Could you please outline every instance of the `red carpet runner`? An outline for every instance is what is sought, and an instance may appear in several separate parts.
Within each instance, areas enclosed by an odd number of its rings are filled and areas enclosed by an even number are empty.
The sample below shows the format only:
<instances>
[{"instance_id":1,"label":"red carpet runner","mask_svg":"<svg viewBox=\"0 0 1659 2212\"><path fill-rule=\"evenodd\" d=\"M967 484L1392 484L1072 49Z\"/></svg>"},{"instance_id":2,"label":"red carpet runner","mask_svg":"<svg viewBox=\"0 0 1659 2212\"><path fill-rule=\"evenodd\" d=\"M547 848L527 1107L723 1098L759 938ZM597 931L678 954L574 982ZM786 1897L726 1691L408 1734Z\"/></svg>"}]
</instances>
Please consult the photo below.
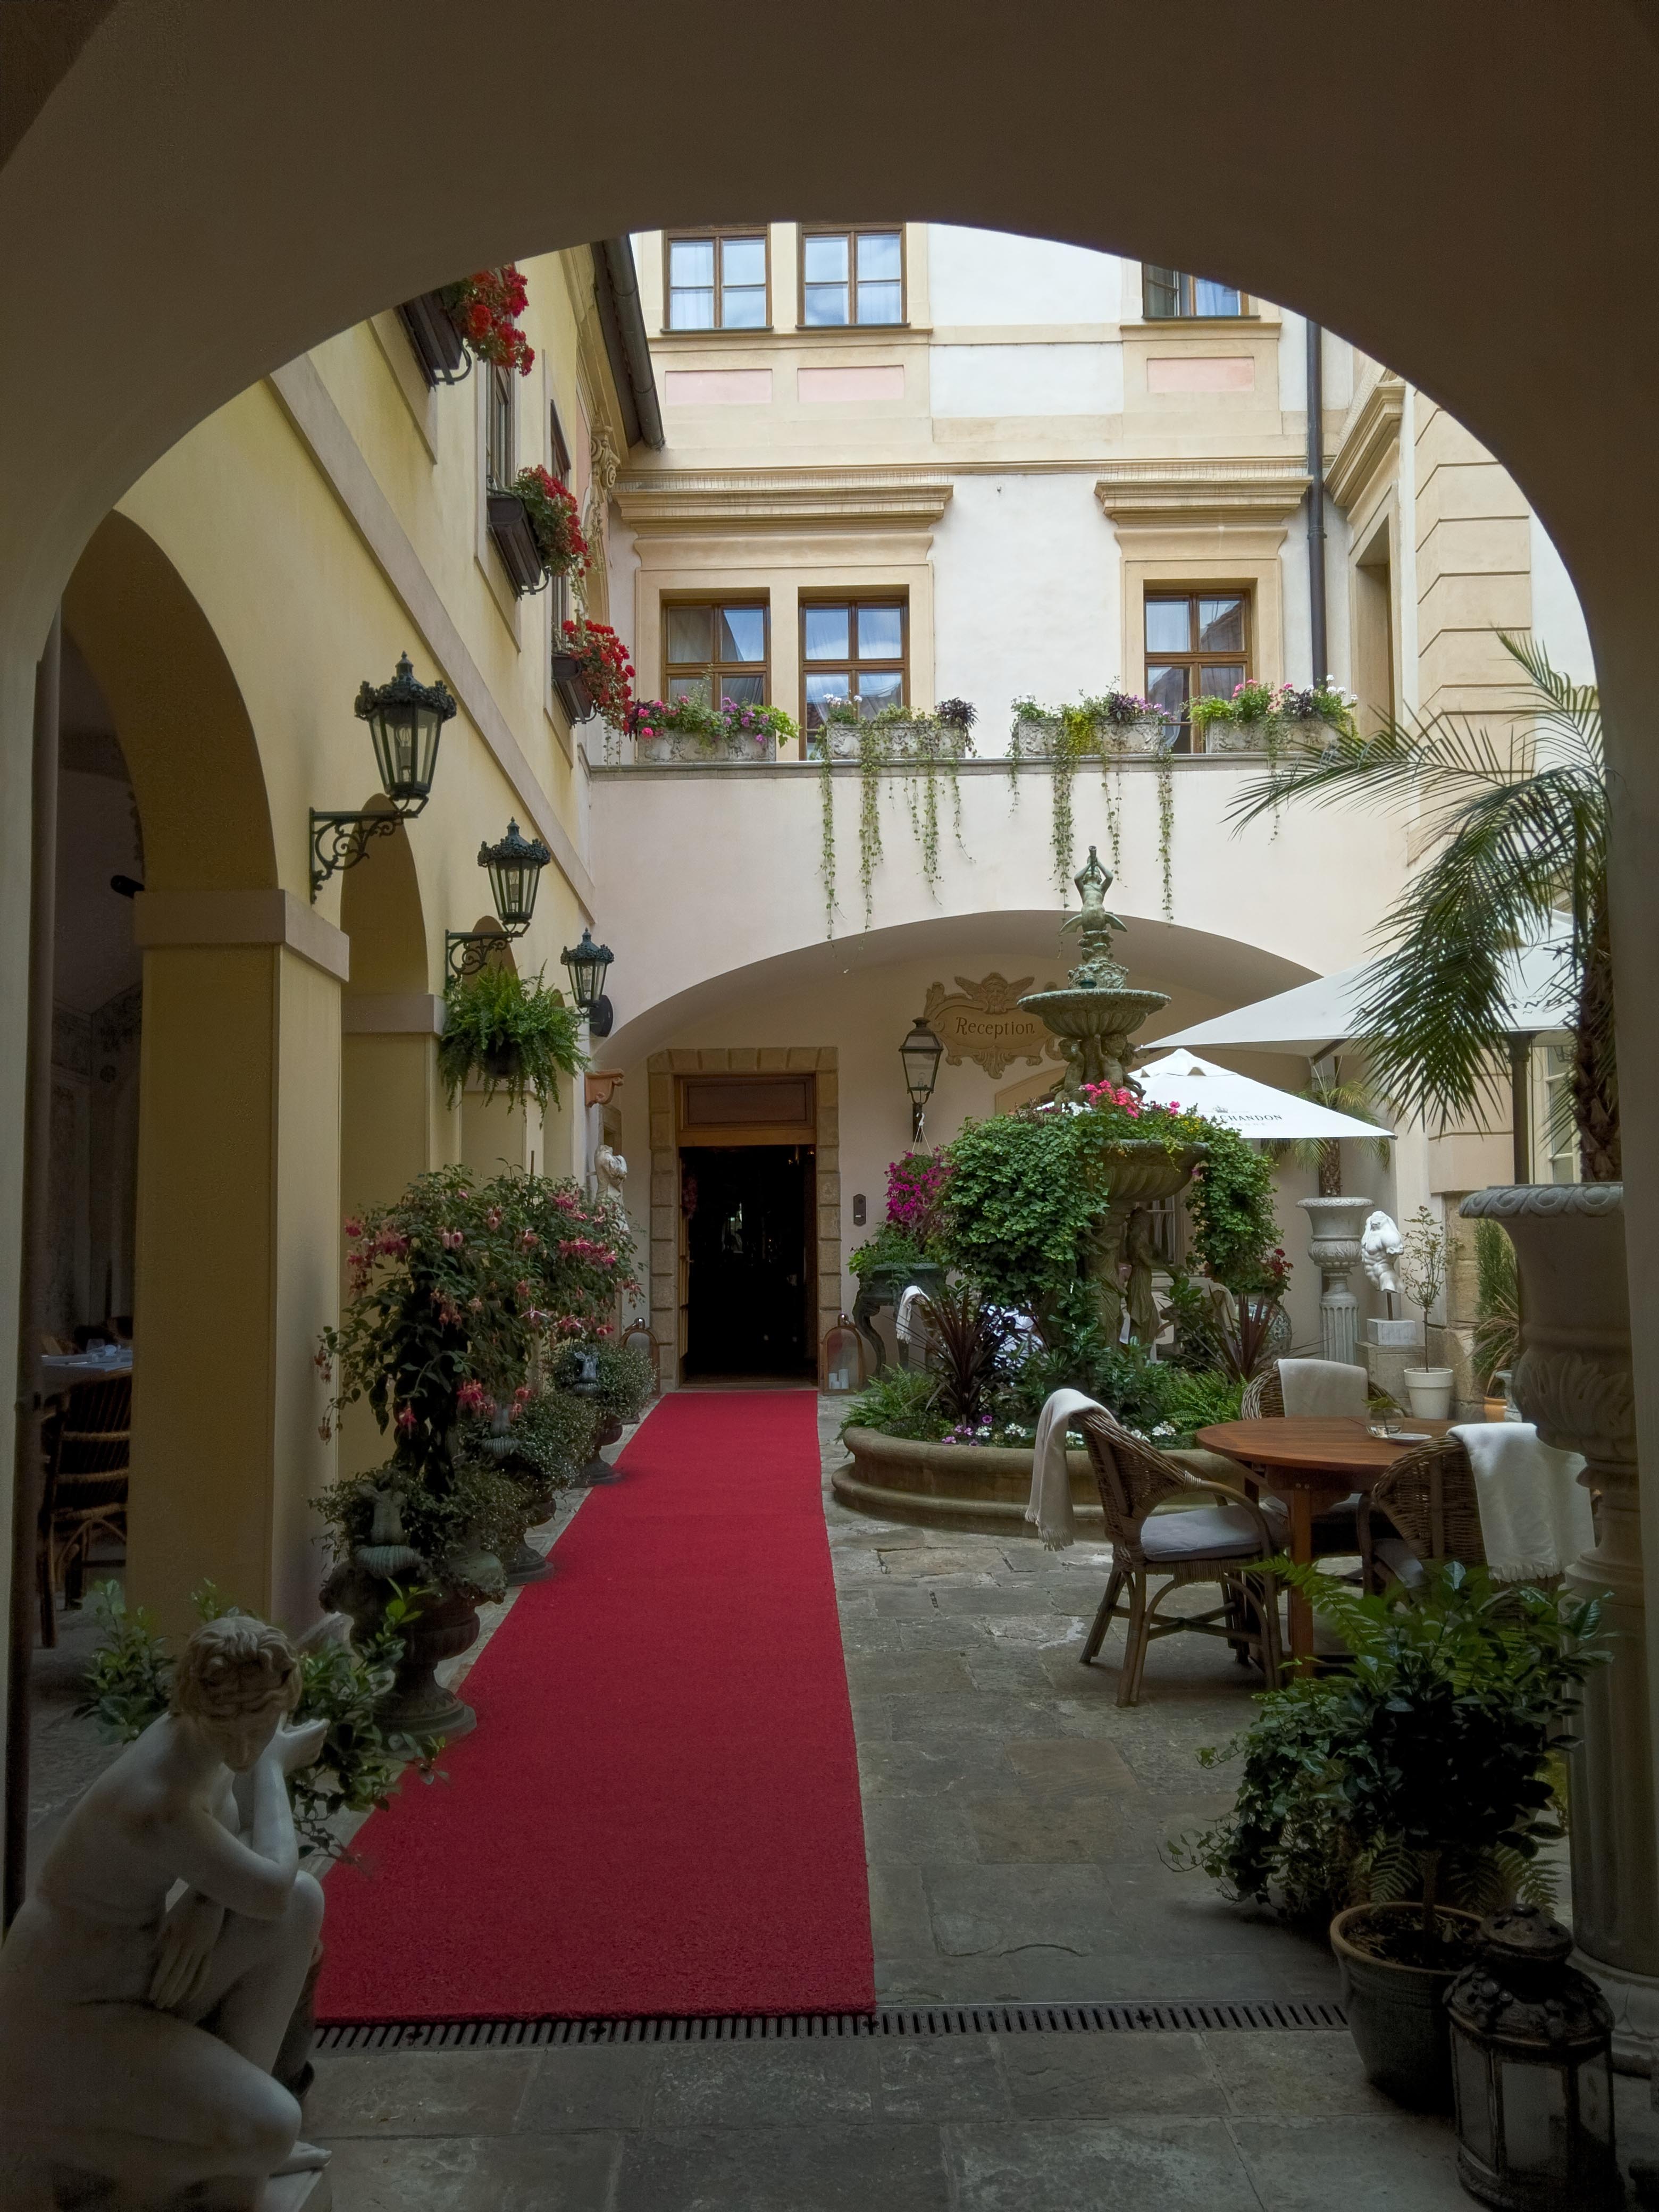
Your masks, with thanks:
<instances>
[{"instance_id":1,"label":"red carpet runner","mask_svg":"<svg viewBox=\"0 0 1659 2212\"><path fill-rule=\"evenodd\" d=\"M447 1779L428 1789L413 1781L359 1832L365 1871L341 1866L329 1876L319 2017L324 2023L869 2009L874 1993L864 1844L854 1746L820 1489L815 1397L808 1391L672 1394L654 1410L623 1455L624 1481L592 1493L556 1547L555 1575L525 1589L465 1681L480 1725L443 1755Z\"/></svg>"}]
</instances>

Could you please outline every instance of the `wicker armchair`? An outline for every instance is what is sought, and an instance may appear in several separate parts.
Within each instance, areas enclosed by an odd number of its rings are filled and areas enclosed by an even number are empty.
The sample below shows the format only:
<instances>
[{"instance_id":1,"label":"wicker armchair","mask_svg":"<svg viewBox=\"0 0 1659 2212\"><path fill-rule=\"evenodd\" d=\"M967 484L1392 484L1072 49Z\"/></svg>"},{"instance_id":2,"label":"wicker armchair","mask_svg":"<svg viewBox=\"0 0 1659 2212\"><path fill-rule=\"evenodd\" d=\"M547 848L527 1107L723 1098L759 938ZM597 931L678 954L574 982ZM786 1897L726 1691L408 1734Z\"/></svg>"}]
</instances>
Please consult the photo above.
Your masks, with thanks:
<instances>
[{"instance_id":1,"label":"wicker armchair","mask_svg":"<svg viewBox=\"0 0 1659 2212\"><path fill-rule=\"evenodd\" d=\"M1471 1565L1486 1564L1473 1471L1466 1447L1451 1435L1405 1455L1362 1498L1358 1517L1360 1551L1365 1589L1374 1594L1391 1582L1409 1591L1422 1584L1424 1565L1453 1559Z\"/></svg>"},{"instance_id":2,"label":"wicker armchair","mask_svg":"<svg viewBox=\"0 0 1659 2212\"><path fill-rule=\"evenodd\" d=\"M1185 1631L1213 1636L1257 1658L1270 1688L1278 1685L1280 1664L1277 1592L1267 1563L1283 1548L1284 1531L1272 1514L1230 1486L1200 1480L1126 1431L1106 1413L1088 1413L1078 1418L1095 1473L1113 1554L1112 1572L1085 1646L1081 1663L1092 1664L1122 1596L1127 1595L1127 1638L1116 1697L1120 1707L1139 1702L1148 1646L1157 1638ZM1224 1602L1202 1615L1157 1618L1159 1606L1172 1590L1200 1581L1220 1584ZM1191 1504L1188 1510L1160 1514L1156 1508L1175 1500ZM1154 1594L1148 1588L1153 1576L1168 1577Z\"/></svg>"},{"instance_id":3,"label":"wicker armchair","mask_svg":"<svg viewBox=\"0 0 1659 2212\"><path fill-rule=\"evenodd\" d=\"M61 1577L67 1605L80 1603L87 1556L94 1534L100 1531L125 1537L128 1492L131 1378L125 1375L72 1389L61 1411L49 1420L44 1438L47 1464L38 1523L37 1577L42 1644L52 1649L57 1643L55 1589Z\"/></svg>"},{"instance_id":4,"label":"wicker armchair","mask_svg":"<svg viewBox=\"0 0 1659 2212\"><path fill-rule=\"evenodd\" d=\"M1240 1418L1244 1419L1283 1419L1285 1415L1283 1386L1278 1360L1274 1360L1247 1384L1243 1396Z\"/></svg>"},{"instance_id":5,"label":"wicker armchair","mask_svg":"<svg viewBox=\"0 0 1659 2212\"><path fill-rule=\"evenodd\" d=\"M1314 1559L1351 1557L1362 1550L1358 1529L1358 1492L1337 1502L1313 1522L1312 1548ZM1240 1419L1246 1419L1286 1418L1282 1375L1279 1361L1275 1359L1247 1385L1242 1401Z\"/></svg>"}]
</instances>

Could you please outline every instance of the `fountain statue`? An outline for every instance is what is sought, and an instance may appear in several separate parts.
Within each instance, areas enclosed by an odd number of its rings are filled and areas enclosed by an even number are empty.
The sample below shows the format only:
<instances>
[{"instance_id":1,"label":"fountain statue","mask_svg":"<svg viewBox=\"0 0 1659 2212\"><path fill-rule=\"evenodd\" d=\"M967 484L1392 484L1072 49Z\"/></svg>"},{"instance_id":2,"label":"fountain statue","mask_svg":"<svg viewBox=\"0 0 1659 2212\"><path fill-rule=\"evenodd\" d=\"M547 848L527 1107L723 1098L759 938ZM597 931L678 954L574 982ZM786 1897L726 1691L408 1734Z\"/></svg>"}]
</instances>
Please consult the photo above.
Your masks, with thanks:
<instances>
[{"instance_id":1,"label":"fountain statue","mask_svg":"<svg viewBox=\"0 0 1659 2212\"><path fill-rule=\"evenodd\" d=\"M1065 988L1032 994L1019 1000L1021 1009L1036 1014L1054 1036L1064 1068L1052 1097L1057 1106L1083 1107L1085 1087L1106 1084L1139 1097L1139 1086L1130 1070L1133 1031L1168 1004L1168 994L1133 988L1112 951L1112 937L1126 926L1104 903L1113 878L1091 845L1087 864L1074 878L1082 907L1060 927L1078 932L1083 952ZM1091 1265L1101 1325L1109 1343L1118 1340L1127 1313L1131 1334L1149 1345L1158 1331L1152 1287L1153 1260L1150 1207L1184 1189L1206 1152L1200 1143L1170 1147L1158 1138L1120 1139L1109 1149L1107 1204L1089 1237Z\"/></svg>"}]
</instances>

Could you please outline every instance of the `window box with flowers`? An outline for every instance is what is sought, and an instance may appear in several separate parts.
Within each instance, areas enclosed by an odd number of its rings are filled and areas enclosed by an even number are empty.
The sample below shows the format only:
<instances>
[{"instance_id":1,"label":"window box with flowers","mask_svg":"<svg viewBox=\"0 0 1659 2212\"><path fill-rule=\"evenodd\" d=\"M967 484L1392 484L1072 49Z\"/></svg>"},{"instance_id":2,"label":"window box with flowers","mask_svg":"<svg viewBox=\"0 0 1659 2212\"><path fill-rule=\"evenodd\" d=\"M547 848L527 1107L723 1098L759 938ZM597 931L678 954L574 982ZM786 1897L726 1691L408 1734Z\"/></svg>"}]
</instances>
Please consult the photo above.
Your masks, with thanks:
<instances>
[{"instance_id":1,"label":"window box with flowers","mask_svg":"<svg viewBox=\"0 0 1659 2212\"><path fill-rule=\"evenodd\" d=\"M793 720L781 708L759 704L742 704L726 700L717 708L698 696L636 702L629 719L637 763L736 763L753 765L776 760L779 741L792 739L798 734Z\"/></svg>"},{"instance_id":2,"label":"window box with flowers","mask_svg":"<svg viewBox=\"0 0 1659 2212\"><path fill-rule=\"evenodd\" d=\"M589 563L589 551L580 527L577 503L563 482L538 465L520 470L510 488L490 487L487 494L489 528L519 597L538 592L554 575L582 574Z\"/></svg>"},{"instance_id":3,"label":"window box with flowers","mask_svg":"<svg viewBox=\"0 0 1659 2212\"><path fill-rule=\"evenodd\" d=\"M552 659L551 679L573 722L587 722L598 713L613 732L626 727L634 708L632 691L633 669L619 636L611 625L579 617L563 623L560 641Z\"/></svg>"},{"instance_id":4,"label":"window box with flowers","mask_svg":"<svg viewBox=\"0 0 1659 2212\"><path fill-rule=\"evenodd\" d=\"M1328 680L1325 684L1304 690L1253 680L1236 687L1231 697L1197 697L1189 708L1195 750L1208 753L1265 753L1275 758L1287 736L1299 749L1322 750L1335 735L1353 736L1355 698Z\"/></svg>"},{"instance_id":5,"label":"window box with flowers","mask_svg":"<svg viewBox=\"0 0 1659 2212\"><path fill-rule=\"evenodd\" d=\"M528 301L522 273L512 264L480 272L403 303L398 311L428 386L458 382L469 374L473 358L528 374L536 357L517 323Z\"/></svg>"}]
</instances>

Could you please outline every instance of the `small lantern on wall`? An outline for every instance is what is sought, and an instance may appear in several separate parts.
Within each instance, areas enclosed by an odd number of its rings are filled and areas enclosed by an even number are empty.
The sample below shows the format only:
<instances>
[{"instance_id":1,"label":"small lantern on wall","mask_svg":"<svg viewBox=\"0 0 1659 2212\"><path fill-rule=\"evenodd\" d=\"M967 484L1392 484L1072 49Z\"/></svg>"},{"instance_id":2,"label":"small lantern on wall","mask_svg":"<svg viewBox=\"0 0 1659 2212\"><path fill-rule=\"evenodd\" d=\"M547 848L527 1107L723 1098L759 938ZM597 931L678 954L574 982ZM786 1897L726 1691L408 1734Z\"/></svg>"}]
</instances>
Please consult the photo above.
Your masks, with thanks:
<instances>
[{"instance_id":1,"label":"small lantern on wall","mask_svg":"<svg viewBox=\"0 0 1659 2212\"><path fill-rule=\"evenodd\" d=\"M310 810L313 902L330 875L356 865L366 856L372 838L395 831L400 823L420 814L430 796L442 726L457 713L457 702L441 681L428 685L417 682L406 653L399 658L392 682L375 688L363 680L353 708L356 716L368 724L379 776L392 810L371 812Z\"/></svg>"},{"instance_id":2,"label":"small lantern on wall","mask_svg":"<svg viewBox=\"0 0 1659 2212\"><path fill-rule=\"evenodd\" d=\"M573 999L578 1011L586 1018L591 1036L600 1039L610 1035L613 1019L612 1009L605 992L607 972L615 957L607 945L594 945L590 931L585 927L578 947L564 949L560 957L569 976Z\"/></svg>"},{"instance_id":3,"label":"small lantern on wall","mask_svg":"<svg viewBox=\"0 0 1659 2212\"><path fill-rule=\"evenodd\" d=\"M899 1049L912 1109L912 1142L920 1142L925 1127L925 1109L933 1092L944 1046L924 1017L918 1017Z\"/></svg>"},{"instance_id":4,"label":"small lantern on wall","mask_svg":"<svg viewBox=\"0 0 1659 2212\"><path fill-rule=\"evenodd\" d=\"M1479 1929L1480 1954L1448 1990L1461 2182L1471 2194L1505 2212L1610 2212L1626 2202L1614 2143L1610 2008L1595 1983L1567 1963L1574 1942L1569 1931L1534 1905L1517 1905L1489 1918Z\"/></svg>"},{"instance_id":5,"label":"small lantern on wall","mask_svg":"<svg viewBox=\"0 0 1659 2212\"><path fill-rule=\"evenodd\" d=\"M532 918L541 872L552 858L549 848L540 839L525 839L515 820L511 820L505 836L495 845L481 844L477 864L488 871L495 909L501 923L500 930L447 933L448 965L457 976L476 975L484 967L494 947L526 933Z\"/></svg>"}]
</instances>

